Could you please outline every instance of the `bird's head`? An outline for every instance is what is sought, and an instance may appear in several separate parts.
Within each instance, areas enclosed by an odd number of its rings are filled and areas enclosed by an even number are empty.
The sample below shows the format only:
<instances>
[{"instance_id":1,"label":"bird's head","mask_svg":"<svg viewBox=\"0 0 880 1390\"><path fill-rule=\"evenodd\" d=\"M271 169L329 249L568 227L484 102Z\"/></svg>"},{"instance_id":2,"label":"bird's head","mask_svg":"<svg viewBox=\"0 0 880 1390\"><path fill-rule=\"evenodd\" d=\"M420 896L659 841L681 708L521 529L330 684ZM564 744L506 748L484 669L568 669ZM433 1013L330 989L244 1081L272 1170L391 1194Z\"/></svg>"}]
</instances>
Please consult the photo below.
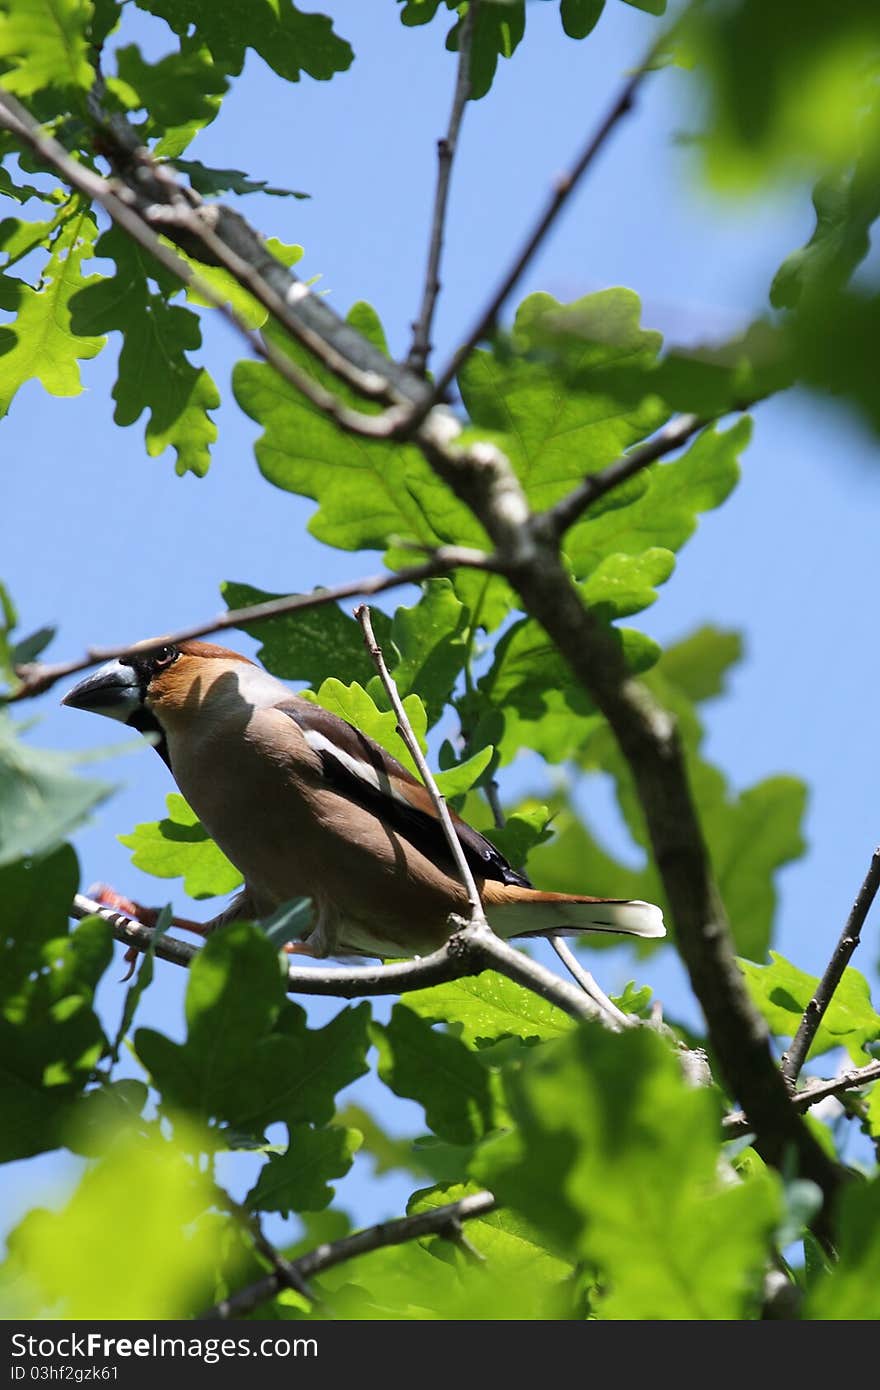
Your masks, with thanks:
<instances>
[{"instance_id":1,"label":"bird's head","mask_svg":"<svg viewBox=\"0 0 880 1390\"><path fill-rule=\"evenodd\" d=\"M161 753L169 716L205 702L210 691L232 693L241 702L240 687L245 683L240 678L246 671L267 678L247 657L221 646L197 641L188 641L176 644L141 643L124 657L108 662L76 685L61 701L64 705L114 718L144 733L156 735Z\"/></svg>"}]
</instances>

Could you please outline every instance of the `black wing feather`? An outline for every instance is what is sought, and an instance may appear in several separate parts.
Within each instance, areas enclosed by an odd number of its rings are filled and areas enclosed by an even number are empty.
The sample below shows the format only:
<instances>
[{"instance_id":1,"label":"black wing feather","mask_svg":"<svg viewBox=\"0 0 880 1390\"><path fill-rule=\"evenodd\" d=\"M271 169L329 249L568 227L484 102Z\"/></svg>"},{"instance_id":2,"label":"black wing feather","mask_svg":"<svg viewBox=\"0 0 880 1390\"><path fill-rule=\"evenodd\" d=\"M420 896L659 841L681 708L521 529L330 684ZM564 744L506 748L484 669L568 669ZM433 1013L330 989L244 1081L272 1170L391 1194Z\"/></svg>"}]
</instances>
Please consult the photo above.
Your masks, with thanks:
<instances>
[{"instance_id":1,"label":"black wing feather","mask_svg":"<svg viewBox=\"0 0 880 1390\"><path fill-rule=\"evenodd\" d=\"M335 790L374 814L427 857L446 868L454 869L454 862L442 826L436 816L407 803L380 788L375 788L354 773L328 749L316 749L326 781ZM278 709L296 722L302 729L317 732L350 756L372 767L382 779L396 778L411 785L423 786L405 767L367 736L343 720L318 706L301 701L278 704ZM497 848L484 836L456 816L452 823L469 866L478 877L524 887L534 886L526 876L512 868Z\"/></svg>"}]
</instances>

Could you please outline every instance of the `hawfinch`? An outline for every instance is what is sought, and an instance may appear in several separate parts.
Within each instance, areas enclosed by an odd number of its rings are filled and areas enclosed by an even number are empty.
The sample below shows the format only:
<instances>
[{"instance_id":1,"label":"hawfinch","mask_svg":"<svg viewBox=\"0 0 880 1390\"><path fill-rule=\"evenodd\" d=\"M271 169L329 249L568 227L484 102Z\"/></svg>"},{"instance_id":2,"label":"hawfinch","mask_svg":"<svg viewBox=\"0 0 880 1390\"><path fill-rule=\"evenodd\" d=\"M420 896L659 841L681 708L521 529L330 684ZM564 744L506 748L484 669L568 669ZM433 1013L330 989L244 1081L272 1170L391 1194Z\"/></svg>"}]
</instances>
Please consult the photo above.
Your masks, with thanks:
<instances>
[{"instance_id":1,"label":"hawfinch","mask_svg":"<svg viewBox=\"0 0 880 1390\"><path fill-rule=\"evenodd\" d=\"M203 826L245 878L245 889L208 929L238 918L261 918L294 897L311 897L314 913L312 929L298 949L309 955L399 957L428 954L451 935L450 915L467 913L467 899L429 794L410 772L368 737L338 717L299 697L243 655L214 644L191 641L151 648L105 665L66 694L63 704L118 719L156 738L155 746ZM649 903L536 891L484 836L453 814L455 830L474 875L490 925L501 938L598 931L653 938L665 935L661 910Z\"/></svg>"}]
</instances>

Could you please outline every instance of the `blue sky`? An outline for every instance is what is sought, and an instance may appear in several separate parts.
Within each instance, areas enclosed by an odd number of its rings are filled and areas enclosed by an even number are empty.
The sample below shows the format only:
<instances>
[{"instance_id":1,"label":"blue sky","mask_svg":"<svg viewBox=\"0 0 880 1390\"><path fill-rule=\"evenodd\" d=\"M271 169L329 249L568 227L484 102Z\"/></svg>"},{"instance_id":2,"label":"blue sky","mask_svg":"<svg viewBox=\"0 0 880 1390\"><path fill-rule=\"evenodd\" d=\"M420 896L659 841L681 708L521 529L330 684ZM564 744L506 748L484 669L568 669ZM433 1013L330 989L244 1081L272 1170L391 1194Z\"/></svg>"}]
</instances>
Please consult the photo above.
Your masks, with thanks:
<instances>
[{"instance_id":1,"label":"blue sky","mask_svg":"<svg viewBox=\"0 0 880 1390\"><path fill-rule=\"evenodd\" d=\"M705 516L656 605L639 622L663 642L708 621L743 631L747 653L726 697L707 708L708 751L740 788L778 770L800 774L810 789L807 857L781 874L776 946L805 969L821 970L869 861L880 823L873 718L880 663L872 624L879 486L875 441L838 405L792 392L759 408L740 487L719 512ZM52 657L75 656L90 642L128 641L204 618L220 608L219 583L231 578L276 591L297 591L375 571L380 557L327 551L304 530L313 504L269 487L258 474L252 450L257 428L235 407L228 380L241 346L223 322L208 320L204 356L224 395L212 468L205 479L175 477L172 456L147 458L140 424L123 430L111 423L115 346L83 367L84 394L74 400L53 400L34 384L22 390L2 428L5 503L0 514L0 570L20 607L23 628L59 624ZM252 197L241 208L262 231L305 246L302 274L315 275L339 312L366 298L382 315L394 353L403 353L421 293L437 139L446 126L455 62L442 46L448 14L423 29L403 29L392 3L341 2L322 6L356 50L353 68L330 82L285 87L258 59L251 60L218 121L192 146L192 157L312 193L310 202ZM813 228L808 191L799 185L736 202L708 192L699 179L698 151L680 137L696 127L698 106L693 76L672 69L655 74L526 275L514 301L539 288L567 300L607 286L627 285L643 298L643 323L679 343L726 338L763 310L773 270ZM596 33L582 45L563 37L556 5L529 5L527 39L485 100L468 108L453 184L450 224L435 337L442 359L469 327L559 172L564 169L655 32L655 21L628 6L610 3ZM160 815L171 784L162 763L146 748L104 765L121 790L76 837L85 884L100 878L148 902L162 902L172 888L135 872L114 835ZM63 1154L4 1169L0 1235L30 1206L63 1191L77 1165ZM32 737L46 747L88 750L115 739L118 730L60 708L54 691L26 711L43 717ZM398 1212L411 1183L372 1177L361 1161L340 1192L361 1221ZM139 1019L180 1036L183 973L168 965L145 998ZM652 962L642 972L673 1013L696 1017L675 961ZM358 1098L387 1109L392 1125L418 1131L420 1114L369 1084ZM169 49L162 26L138 14L122 39L139 38L154 57ZM629 956L623 951L600 959L600 980L611 989L630 977ZM100 992L101 1011L115 1023L123 1002L113 970ZM609 799L600 788L592 797L614 846L620 833ZM869 926L857 966L876 976L877 935ZM533 770L510 770L507 794L535 787ZM309 1009L318 1022L339 1006L320 1001Z\"/></svg>"}]
</instances>

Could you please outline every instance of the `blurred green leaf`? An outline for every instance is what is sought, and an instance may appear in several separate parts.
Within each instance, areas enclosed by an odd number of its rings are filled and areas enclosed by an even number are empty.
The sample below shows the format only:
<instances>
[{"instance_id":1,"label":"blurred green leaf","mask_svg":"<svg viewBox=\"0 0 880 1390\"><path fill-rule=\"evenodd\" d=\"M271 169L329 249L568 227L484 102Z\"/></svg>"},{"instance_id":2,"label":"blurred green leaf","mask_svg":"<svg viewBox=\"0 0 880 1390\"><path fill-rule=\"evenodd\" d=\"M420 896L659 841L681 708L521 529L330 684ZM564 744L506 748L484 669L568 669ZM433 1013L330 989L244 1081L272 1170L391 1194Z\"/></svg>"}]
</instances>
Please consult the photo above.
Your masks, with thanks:
<instances>
[{"instance_id":1,"label":"blurred green leaf","mask_svg":"<svg viewBox=\"0 0 880 1390\"><path fill-rule=\"evenodd\" d=\"M120 842L133 851L132 862L135 867L160 878L183 877L185 893L196 899L225 895L242 884L242 876L210 837L182 796L171 792L166 798L168 816L157 822L139 823L130 834L117 836Z\"/></svg>"},{"instance_id":2,"label":"blurred green leaf","mask_svg":"<svg viewBox=\"0 0 880 1390\"><path fill-rule=\"evenodd\" d=\"M116 50L117 78L107 78L107 86L129 109L144 108L155 125L162 127L181 125L190 120L205 123L215 116L217 105L215 98L222 98L230 85L222 71L214 64L208 50L192 47L185 51L170 54L155 63L146 62L136 44L131 44Z\"/></svg>"},{"instance_id":3,"label":"blurred green leaf","mask_svg":"<svg viewBox=\"0 0 880 1390\"><path fill-rule=\"evenodd\" d=\"M187 1161L183 1152L153 1129L148 1137L132 1136L117 1140L97 1165L87 1170L67 1204L59 1211L33 1210L10 1235L8 1259L0 1272L0 1288L7 1317L88 1320L147 1318L154 1321L191 1317L212 1301L214 1271L224 1263L219 1228L201 1219L214 1198L210 1179ZM198 1135L189 1134L189 1145L198 1146Z\"/></svg>"},{"instance_id":4,"label":"blurred green leaf","mask_svg":"<svg viewBox=\"0 0 880 1390\"><path fill-rule=\"evenodd\" d=\"M583 39L591 32L598 22L604 8L605 0L561 0L560 13L564 31L570 38Z\"/></svg>"},{"instance_id":5,"label":"blurred green leaf","mask_svg":"<svg viewBox=\"0 0 880 1390\"><path fill-rule=\"evenodd\" d=\"M361 1136L357 1130L332 1126L317 1129L306 1124L291 1127L289 1149L282 1155L271 1155L259 1174L257 1182L247 1195L247 1205L258 1210L278 1212L285 1216L302 1211L323 1210L333 1198L334 1190L329 1184L331 1180L342 1177L349 1171L353 1158L361 1143Z\"/></svg>"},{"instance_id":6,"label":"blurred green leaf","mask_svg":"<svg viewBox=\"0 0 880 1390\"><path fill-rule=\"evenodd\" d=\"M572 1263L548 1248L545 1236L516 1211L498 1207L472 1219L462 1224L467 1240L485 1259L488 1271L503 1283L519 1281L530 1290L531 1312L527 1315L533 1318L565 1316L561 1310L572 1302L574 1269ZM408 1214L430 1211L461 1199L479 1189L475 1183L463 1184L445 1184L414 1193L407 1204ZM440 1258L457 1259L449 1242L434 1237L427 1247Z\"/></svg>"},{"instance_id":7,"label":"blurred green leaf","mask_svg":"<svg viewBox=\"0 0 880 1390\"><path fill-rule=\"evenodd\" d=\"M366 1071L368 1004L345 1009L321 1029L308 1029L304 1010L285 1000L282 969L277 951L256 926L238 923L210 936L191 966L186 998L187 1040L179 1045L150 1028L137 1030L134 1047L168 1109L182 1108L202 1119L216 1119L245 1134L258 1135L273 1121L322 1124L333 1118L336 1092Z\"/></svg>"},{"instance_id":8,"label":"blurred green leaf","mask_svg":"<svg viewBox=\"0 0 880 1390\"><path fill-rule=\"evenodd\" d=\"M617 1036L585 1024L564 1039L527 1053L519 1069L507 1075L508 1096L518 1129L484 1143L474 1161L474 1176L568 1256L586 1260L597 1267L602 1291L594 1300L594 1312L602 1319L729 1319L754 1315L779 1203L775 1184L769 1176L731 1185L719 1175L718 1096L688 1086L668 1045L648 1030L633 1030Z\"/></svg>"},{"instance_id":9,"label":"blurred green leaf","mask_svg":"<svg viewBox=\"0 0 880 1390\"><path fill-rule=\"evenodd\" d=\"M880 50L880 14L873 0L783 0L769 6L760 0L736 0L729 5L692 7L689 43L704 82L710 110L703 142L710 173L720 184L738 189L779 177L814 173L849 162L861 139L867 113L876 137L880 112L876 83Z\"/></svg>"},{"instance_id":10,"label":"blurred green leaf","mask_svg":"<svg viewBox=\"0 0 880 1390\"><path fill-rule=\"evenodd\" d=\"M770 300L775 308L795 308L804 296L812 293L827 294L841 288L870 250L870 228L880 215L880 181L877 167L865 158L853 168L826 176L817 183L813 192L816 226L809 241L786 258L777 272L770 289ZM880 164L880 144L876 162Z\"/></svg>"},{"instance_id":11,"label":"blurred green leaf","mask_svg":"<svg viewBox=\"0 0 880 1390\"><path fill-rule=\"evenodd\" d=\"M847 1185L840 1196L839 1217L838 1263L817 1279L808 1292L804 1316L814 1320L877 1320L876 1292L880 1271L880 1179L875 1178L872 1182L854 1182Z\"/></svg>"},{"instance_id":12,"label":"blurred green leaf","mask_svg":"<svg viewBox=\"0 0 880 1390\"><path fill-rule=\"evenodd\" d=\"M693 702L700 703L725 693L727 676L743 657L743 640L741 634L706 623L687 637L665 649L662 659L662 669L666 678Z\"/></svg>"},{"instance_id":13,"label":"blurred green leaf","mask_svg":"<svg viewBox=\"0 0 880 1390\"><path fill-rule=\"evenodd\" d=\"M770 951L770 964L758 965L748 960L739 960L752 998L774 1033L781 1037L793 1037L819 982L818 978L808 975L776 952ZM869 985L864 976L852 967L847 967L819 1026L809 1054L813 1057L838 1046L844 1046L855 1063L860 1066L866 1062L864 1045L880 1038L880 1017L872 1006Z\"/></svg>"},{"instance_id":14,"label":"blurred green leaf","mask_svg":"<svg viewBox=\"0 0 880 1390\"><path fill-rule=\"evenodd\" d=\"M16 729L6 714L0 711L0 867L27 856L40 856L55 849L113 789L112 784L78 776L73 770L78 760L75 755L33 748L16 737Z\"/></svg>"}]
</instances>

